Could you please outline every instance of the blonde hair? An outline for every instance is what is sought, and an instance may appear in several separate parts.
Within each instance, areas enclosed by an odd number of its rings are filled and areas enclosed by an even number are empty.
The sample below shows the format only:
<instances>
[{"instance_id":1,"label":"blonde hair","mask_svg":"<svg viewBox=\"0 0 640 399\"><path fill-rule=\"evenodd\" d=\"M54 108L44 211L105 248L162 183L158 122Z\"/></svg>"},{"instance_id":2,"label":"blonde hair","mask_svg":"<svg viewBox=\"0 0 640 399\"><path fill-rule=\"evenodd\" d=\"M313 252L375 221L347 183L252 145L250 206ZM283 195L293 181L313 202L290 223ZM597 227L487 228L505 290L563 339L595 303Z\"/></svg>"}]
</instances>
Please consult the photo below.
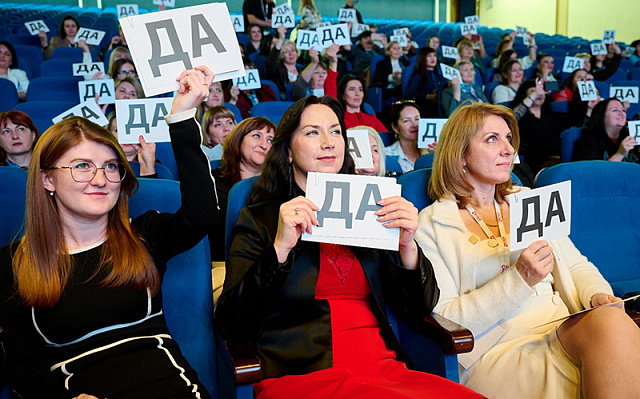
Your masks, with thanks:
<instances>
[{"instance_id":1,"label":"blonde hair","mask_svg":"<svg viewBox=\"0 0 640 399\"><path fill-rule=\"evenodd\" d=\"M235 116L232 111L227 108L223 106L216 106L208 109L204 114L202 120L202 134L203 144L208 147L211 148L215 146L215 144L211 142L209 135L209 128L214 121L218 119L224 118L228 118L232 120L235 126L236 123Z\"/></svg>"},{"instance_id":2,"label":"blonde hair","mask_svg":"<svg viewBox=\"0 0 640 399\"><path fill-rule=\"evenodd\" d=\"M464 207L469 202L473 188L466 177L463 162L468 152L471 141L480 132L488 116L493 115L500 117L507 123L512 135L511 145L517 152L520 142L518 125L511 109L500 105L494 105L483 103L471 103L459 107L454 111L445 124L439 139L433 162L431 178L428 186L429 196L435 200L446 198L454 199L460 208ZM512 187L511 179L496 185L496 198L502 200Z\"/></svg>"}]
</instances>

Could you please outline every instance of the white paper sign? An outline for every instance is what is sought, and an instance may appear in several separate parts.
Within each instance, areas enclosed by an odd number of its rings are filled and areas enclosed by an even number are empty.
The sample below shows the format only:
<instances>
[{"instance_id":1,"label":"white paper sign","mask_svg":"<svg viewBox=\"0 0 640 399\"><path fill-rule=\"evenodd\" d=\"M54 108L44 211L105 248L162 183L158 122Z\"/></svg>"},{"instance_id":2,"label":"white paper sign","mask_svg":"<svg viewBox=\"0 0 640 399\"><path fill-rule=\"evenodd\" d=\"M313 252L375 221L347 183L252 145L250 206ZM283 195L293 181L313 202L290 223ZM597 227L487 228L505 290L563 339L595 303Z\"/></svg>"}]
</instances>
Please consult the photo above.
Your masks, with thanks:
<instances>
[{"instance_id":1,"label":"white paper sign","mask_svg":"<svg viewBox=\"0 0 640 399\"><path fill-rule=\"evenodd\" d=\"M407 36L409 32L409 30L407 27L403 27L405 28L394 29L393 34L393 36L403 36L401 35Z\"/></svg>"},{"instance_id":2,"label":"white paper sign","mask_svg":"<svg viewBox=\"0 0 640 399\"><path fill-rule=\"evenodd\" d=\"M450 80L457 77L458 78L461 83L462 79L460 73L457 69L450 66L446 65L443 63L440 64L443 76L445 79Z\"/></svg>"},{"instance_id":3,"label":"white paper sign","mask_svg":"<svg viewBox=\"0 0 640 399\"><path fill-rule=\"evenodd\" d=\"M529 37L529 33L528 28L520 26L516 26L516 35L517 37L521 37L524 39L528 39Z\"/></svg>"},{"instance_id":4,"label":"white paper sign","mask_svg":"<svg viewBox=\"0 0 640 399\"><path fill-rule=\"evenodd\" d=\"M479 16L477 15L471 15L473 16L469 16L465 17L465 24L472 24L479 25Z\"/></svg>"},{"instance_id":5,"label":"white paper sign","mask_svg":"<svg viewBox=\"0 0 640 399\"><path fill-rule=\"evenodd\" d=\"M597 100L597 93L595 85L593 81L578 81L577 84L581 100L584 101L590 101Z\"/></svg>"},{"instance_id":6,"label":"white paper sign","mask_svg":"<svg viewBox=\"0 0 640 399\"><path fill-rule=\"evenodd\" d=\"M279 26L283 25L288 28L292 28L295 27L295 14L293 10L288 4L284 3L284 4L274 8L272 16L272 27L276 28Z\"/></svg>"},{"instance_id":7,"label":"white paper sign","mask_svg":"<svg viewBox=\"0 0 640 399\"><path fill-rule=\"evenodd\" d=\"M398 42L398 43L401 47L405 47L408 46L407 37L406 35L395 35L390 37L389 42L394 41Z\"/></svg>"},{"instance_id":8,"label":"white paper sign","mask_svg":"<svg viewBox=\"0 0 640 399\"><path fill-rule=\"evenodd\" d=\"M615 41L616 30L605 30L603 34L603 38L602 42L606 44L612 43L616 42Z\"/></svg>"},{"instance_id":9,"label":"white paper sign","mask_svg":"<svg viewBox=\"0 0 640 399\"><path fill-rule=\"evenodd\" d=\"M442 56L446 58L454 59L458 59L458 52L456 47L441 45L440 47L442 50Z\"/></svg>"},{"instance_id":10,"label":"white paper sign","mask_svg":"<svg viewBox=\"0 0 640 399\"><path fill-rule=\"evenodd\" d=\"M240 90L260 89L261 87L259 72L257 69L252 69L250 70L246 70L246 76L242 77L234 77L232 80L233 84L238 86Z\"/></svg>"},{"instance_id":11,"label":"white paper sign","mask_svg":"<svg viewBox=\"0 0 640 399\"><path fill-rule=\"evenodd\" d=\"M419 121L419 126L418 139L417 143L419 148L428 148L430 144L437 142L439 138L444 125L448 119L445 118L421 118Z\"/></svg>"},{"instance_id":12,"label":"white paper sign","mask_svg":"<svg viewBox=\"0 0 640 399\"><path fill-rule=\"evenodd\" d=\"M507 196L510 208L510 250L514 251L526 248L532 243L539 240L552 240L568 236L570 232L571 222L571 181L563 182L526 191L515 193Z\"/></svg>"},{"instance_id":13,"label":"white paper sign","mask_svg":"<svg viewBox=\"0 0 640 399\"><path fill-rule=\"evenodd\" d=\"M357 10L353 9L340 8L339 10L338 17L339 22L352 22L357 21L356 11Z\"/></svg>"},{"instance_id":14,"label":"white paper sign","mask_svg":"<svg viewBox=\"0 0 640 399\"><path fill-rule=\"evenodd\" d=\"M45 32L49 32L50 31L48 27L44 22L43 20L36 20L29 22L25 22L25 24L24 24L31 35L38 35L41 30Z\"/></svg>"},{"instance_id":15,"label":"white paper sign","mask_svg":"<svg viewBox=\"0 0 640 399\"><path fill-rule=\"evenodd\" d=\"M347 137L348 141L347 146L349 152L354 160L357 169L370 169L374 167L368 131L363 129L347 129Z\"/></svg>"},{"instance_id":16,"label":"white paper sign","mask_svg":"<svg viewBox=\"0 0 640 399\"><path fill-rule=\"evenodd\" d=\"M609 97L613 97L618 99L622 102L627 101L630 103L639 103L639 88L636 86L611 86L610 89Z\"/></svg>"},{"instance_id":17,"label":"white paper sign","mask_svg":"<svg viewBox=\"0 0 640 399\"><path fill-rule=\"evenodd\" d=\"M78 86L80 101L80 103L91 100L95 100L96 93L99 97L98 104L102 105L107 104L114 104L116 100L115 97L114 79L109 79L107 80L96 80L82 81L78 82Z\"/></svg>"},{"instance_id":18,"label":"white paper sign","mask_svg":"<svg viewBox=\"0 0 640 399\"><path fill-rule=\"evenodd\" d=\"M179 88L175 78L185 70L200 65L207 65L215 74L214 81L221 81L244 75L244 69L235 31L225 2L208 4L134 16L120 20L122 28L127 39L132 56L146 96L149 97L173 91Z\"/></svg>"},{"instance_id":19,"label":"white paper sign","mask_svg":"<svg viewBox=\"0 0 640 399\"><path fill-rule=\"evenodd\" d=\"M640 121L628 121L628 123L629 135L635 138L637 142L640 142Z\"/></svg>"},{"instance_id":20,"label":"white paper sign","mask_svg":"<svg viewBox=\"0 0 640 399\"><path fill-rule=\"evenodd\" d=\"M150 99L116 100L116 106L118 137L118 141L122 144L135 144L139 143L139 136L142 135L147 142L170 142L169 129L164 117L171 109L173 98L154 98Z\"/></svg>"},{"instance_id":21,"label":"white paper sign","mask_svg":"<svg viewBox=\"0 0 640 399\"><path fill-rule=\"evenodd\" d=\"M391 229L384 227L382 223L377 221L377 216L373 213L380 208L376 203L383 198L400 195L401 187L394 178L308 172L306 196L320 208L316 213L320 226L313 226L313 234L303 233L302 240L390 250L398 250L399 238L399 229L395 228Z\"/></svg>"},{"instance_id":22,"label":"white paper sign","mask_svg":"<svg viewBox=\"0 0 640 399\"><path fill-rule=\"evenodd\" d=\"M117 14L119 19L122 18L137 15L139 14L139 9L138 4L119 4L117 5L116 6Z\"/></svg>"},{"instance_id":23,"label":"white paper sign","mask_svg":"<svg viewBox=\"0 0 640 399\"><path fill-rule=\"evenodd\" d=\"M463 36L467 34L477 34L477 25L475 24L462 24L461 27L461 33Z\"/></svg>"},{"instance_id":24,"label":"white paper sign","mask_svg":"<svg viewBox=\"0 0 640 399\"><path fill-rule=\"evenodd\" d=\"M365 31L369 31L370 30L370 26L366 24L361 24L356 22L352 22L351 36L352 38L357 37L363 32Z\"/></svg>"},{"instance_id":25,"label":"white paper sign","mask_svg":"<svg viewBox=\"0 0 640 399\"><path fill-rule=\"evenodd\" d=\"M99 46L106 32L102 31L84 28L80 28L77 33L74 39L76 43L80 40L84 39L88 45Z\"/></svg>"},{"instance_id":26,"label":"white paper sign","mask_svg":"<svg viewBox=\"0 0 640 399\"><path fill-rule=\"evenodd\" d=\"M599 43L594 43L590 44L591 50L592 55L606 55L608 52L605 44L601 42Z\"/></svg>"},{"instance_id":27,"label":"white paper sign","mask_svg":"<svg viewBox=\"0 0 640 399\"><path fill-rule=\"evenodd\" d=\"M78 116L83 117L101 126L105 126L109 123L107 119L96 102L93 99L75 106L53 118L52 121L54 124L59 122L64 119L73 116Z\"/></svg>"},{"instance_id":28,"label":"white paper sign","mask_svg":"<svg viewBox=\"0 0 640 399\"><path fill-rule=\"evenodd\" d=\"M316 31L306 30L298 30L296 41L296 48L299 50L308 50L313 47L320 50L320 45L318 40L318 36Z\"/></svg>"},{"instance_id":29,"label":"white paper sign","mask_svg":"<svg viewBox=\"0 0 640 399\"><path fill-rule=\"evenodd\" d=\"M104 72L104 62L96 62L94 63L76 63L72 64L73 76L86 76L90 77L99 72Z\"/></svg>"},{"instance_id":30,"label":"white paper sign","mask_svg":"<svg viewBox=\"0 0 640 399\"><path fill-rule=\"evenodd\" d=\"M175 8L175 0L153 0L153 4L156 5L160 5L164 4L166 7L171 8Z\"/></svg>"},{"instance_id":31,"label":"white paper sign","mask_svg":"<svg viewBox=\"0 0 640 399\"><path fill-rule=\"evenodd\" d=\"M318 36L319 44L319 50L330 46L331 44L336 43L340 45L349 45L351 44L348 26L345 22L342 24L337 24L329 26L318 28L316 30Z\"/></svg>"},{"instance_id":32,"label":"white paper sign","mask_svg":"<svg viewBox=\"0 0 640 399\"><path fill-rule=\"evenodd\" d=\"M566 56L564 62L562 72L569 73L573 72L575 70L584 68L584 59L570 56Z\"/></svg>"},{"instance_id":33,"label":"white paper sign","mask_svg":"<svg viewBox=\"0 0 640 399\"><path fill-rule=\"evenodd\" d=\"M243 15L232 14L231 16L231 20L233 25L236 32L245 32L244 19Z\"/></svg>"}]
</instances>

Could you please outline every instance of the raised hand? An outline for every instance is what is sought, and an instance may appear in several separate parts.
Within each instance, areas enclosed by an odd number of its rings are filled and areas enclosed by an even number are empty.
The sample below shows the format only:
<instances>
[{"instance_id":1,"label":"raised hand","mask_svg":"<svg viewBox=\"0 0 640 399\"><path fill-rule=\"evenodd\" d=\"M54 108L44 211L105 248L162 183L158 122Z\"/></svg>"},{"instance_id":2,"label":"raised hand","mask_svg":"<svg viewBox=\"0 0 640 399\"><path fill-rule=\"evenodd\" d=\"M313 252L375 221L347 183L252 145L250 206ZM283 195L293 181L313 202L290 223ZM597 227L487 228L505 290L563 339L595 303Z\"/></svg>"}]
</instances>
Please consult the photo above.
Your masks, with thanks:
<instances>
[{"instance_id":1,"label":"raised hand","mask_svg":"<svg viewBox=\"0 0 640 399\"><path fill-rule=\"evenodd\" d=\"M207 98L209 93L208 88L215 76L207 66L198 66L193 69L183 71L176 79L179 83L179 87L178 92L174 98L172 106L171 114L175 114L195 108Z\"/></svg>"}]
</instances>

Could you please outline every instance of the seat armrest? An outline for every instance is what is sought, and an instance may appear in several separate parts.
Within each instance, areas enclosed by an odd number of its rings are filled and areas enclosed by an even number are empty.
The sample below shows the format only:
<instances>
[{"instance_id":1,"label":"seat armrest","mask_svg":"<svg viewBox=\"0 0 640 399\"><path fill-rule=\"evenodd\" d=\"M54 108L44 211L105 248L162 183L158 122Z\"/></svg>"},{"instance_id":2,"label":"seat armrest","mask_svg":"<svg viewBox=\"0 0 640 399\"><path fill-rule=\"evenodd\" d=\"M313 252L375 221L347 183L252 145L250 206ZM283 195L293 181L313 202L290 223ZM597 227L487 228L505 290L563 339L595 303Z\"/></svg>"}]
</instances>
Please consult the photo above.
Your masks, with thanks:
<instances>
[{"instance_id":1,"label":"seat armrest","mask_svg":"<svg viewBox=\"0 0 640 399\"><path fill-rule=\"evenodd\" d=\"M421 322L418 327L421 332L436 341L445 354L456 354L467 353L473 350L474 344L474 337L470 330L438 314L433 313L428 316L423 317Z\"/></svg>"},{"instance_id":2,"label":"seat armrest","mask_svg":"<svg viewBox=\"0 0 640 399\"><path fill-rule=\"evenodd\" d=\"M236 385L251 384L259 382L261 379L261 363L256 351L251 343L247 341L222 340L224 347L233 367L234 375L234 381Z\"/></svg>"}]
</instances>

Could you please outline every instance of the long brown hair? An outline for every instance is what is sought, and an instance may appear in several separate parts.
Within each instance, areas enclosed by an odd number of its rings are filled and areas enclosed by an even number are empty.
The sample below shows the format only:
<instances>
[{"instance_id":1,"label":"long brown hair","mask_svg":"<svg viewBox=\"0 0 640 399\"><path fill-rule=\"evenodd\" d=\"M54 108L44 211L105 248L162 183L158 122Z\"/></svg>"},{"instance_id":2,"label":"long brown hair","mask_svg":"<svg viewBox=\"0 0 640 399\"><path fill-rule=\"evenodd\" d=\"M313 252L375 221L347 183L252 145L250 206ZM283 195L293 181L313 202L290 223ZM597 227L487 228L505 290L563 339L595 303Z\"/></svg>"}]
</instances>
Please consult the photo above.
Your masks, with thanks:
<instances>
[{"instance_id":1,"label":"long brown hair","mask_svg":"<svg viewBox=\"0 0 640 399\"><path fill-rule=\"evenodd\" d=\"M264 117L252 117L243 120L228 134L223 143L223 152L221 170L221 177L226 178L230 178L235 182L241 181L240 170L240 166L242 162L242 154L241 149L244 138L253 131L262 129L266 127L274 132L275 136L276 125L268 119Z\"/></svg>"},{"instance_id":2,"label":"long brown hair","mask_svg":"<svg viewBox=\"0 0 640 399\"><path fill-rule=\"evenodd\" d=\"M510 108L499 105L494 105L483 103L472 103L457 108L445 124L439 139L433 162L431 178L429 182L429 196L437 201L443 198L454 199L462 209L469 201L473 188L466 178L463 166L463 161L467 154L471 141L483 126L486 118L490 115L498 116L506 122L512 134L512 146L516 152L520 143L518 124ZM512 187L511 179L496 186L496 195L500 201L506 195Z\"/></svg>"},{"instance_id":3,"label":"long brown hair","mask_svg":"<svg viewBox=\"0 0 640 399\"><path fill-rule=\"evenodd\" d=\"M12 110L0 113L0 129L3 129L9 121L15 125L21 125L26 127L30 129L35 135L34 141L33 145L35 145L40 136L39 132L37 128L31 119L26 113L19 111ZM5 150L0 145L0 166L7 166L8 164L6 160L7 158L7 154Z\"/></svg>"},{"instance_id":4,"label":"long brown hair","mask_svg":"<svg viewBox=\"0 0 640 399\"><path fill-rule=\"evenodd\" d=\"M107 130L81 117L70 117L50 127L41 137L34 149L29 169L26 194L25 233L16 251L12 265L19 295L28 306L45 307L50 308L57 304L73 270L74 265L66 247L62 224L55 199L44 189L42 173L54 173L49 171L68 150L86 140L107 146L115 152L118 158L125 166L126 174L121 183L119 195L115 206L109 211L106 238L101 254L101 258L94 275L108 272L101 285L112 287L116 286L143 290L148 288L154 295L160 287L160 279L152 258L138 234L133 231L129 222L128 199L138 186L137 180L125 158L124 154L115 137Z\"/></svg>"}]
</instances>

